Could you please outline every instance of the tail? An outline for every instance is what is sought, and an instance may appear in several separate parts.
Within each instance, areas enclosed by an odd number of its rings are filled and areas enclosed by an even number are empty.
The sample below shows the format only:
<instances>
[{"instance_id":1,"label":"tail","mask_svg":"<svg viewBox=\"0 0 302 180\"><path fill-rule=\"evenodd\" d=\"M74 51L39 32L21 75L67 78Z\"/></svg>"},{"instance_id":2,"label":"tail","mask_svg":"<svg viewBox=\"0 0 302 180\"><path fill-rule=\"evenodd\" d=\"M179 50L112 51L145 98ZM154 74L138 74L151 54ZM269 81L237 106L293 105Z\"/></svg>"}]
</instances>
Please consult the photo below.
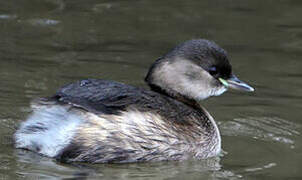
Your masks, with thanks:
<instances>
[{"instance_id":1,"label":"tail","mask_svg":"<svg viewBox=\"0 0 302 180\"><path fill-rule=\"evenodd\" d=\"M53 157L57 155L59 151L68 145L76 131L78 126L84 121L75 111L70 111L70 106L66 105L61 105L54 101L48 100L50 99L38 99L32 102L31 106L33 110L32 114L28 118L28 119L21 124L19 128L16 132L14 136L15 143L15 147L30 150L42 154L49 157Z\"/></svg>"}]
</instances>

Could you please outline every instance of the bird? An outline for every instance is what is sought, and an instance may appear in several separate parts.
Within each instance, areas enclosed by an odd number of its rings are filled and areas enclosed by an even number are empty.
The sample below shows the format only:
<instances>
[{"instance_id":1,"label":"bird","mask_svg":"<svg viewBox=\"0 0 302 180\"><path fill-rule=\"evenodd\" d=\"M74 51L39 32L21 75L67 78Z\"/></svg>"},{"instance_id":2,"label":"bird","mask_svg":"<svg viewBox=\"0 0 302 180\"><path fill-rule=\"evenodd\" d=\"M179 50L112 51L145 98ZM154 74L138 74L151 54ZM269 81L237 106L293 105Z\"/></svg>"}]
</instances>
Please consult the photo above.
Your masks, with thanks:
<instances>
[{"instance_id":1,"label":"bird","mask_svg":"<svg viewBox=\"0 0 302 180\"><path fill-rule=\"evenodd\" d=\"M181 43L159 58L153 63L146 74L145 81L150 89L136 87L115 81L89 78L70 83L58 89L52 96L34 99L31 103L32 112L19 126L14 135L14 143L16 148L32 151L44 156L68 163L76 162L99 163L122 163L168 161L179 161L191 159L204 159L217 156L221 153L221 137L218 127L213 118L205 108L201 106L201 101L211 96L218 96L230 89L252 92L254 88L237 78L233 72L227 52L213 41L202 39L193 39Z\"/></svg>"}]
</instances>

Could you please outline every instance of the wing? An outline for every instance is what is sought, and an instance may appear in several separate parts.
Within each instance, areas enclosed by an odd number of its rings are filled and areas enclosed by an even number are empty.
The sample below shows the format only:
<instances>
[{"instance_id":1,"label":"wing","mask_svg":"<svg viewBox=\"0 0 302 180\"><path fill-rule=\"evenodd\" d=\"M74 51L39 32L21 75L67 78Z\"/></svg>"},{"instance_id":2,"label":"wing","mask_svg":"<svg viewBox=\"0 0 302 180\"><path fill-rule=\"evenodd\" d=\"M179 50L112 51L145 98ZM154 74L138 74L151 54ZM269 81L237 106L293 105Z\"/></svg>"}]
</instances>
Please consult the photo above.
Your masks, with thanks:
<instances>
[{"instance_id":1,"label":"wing","mask_svg":"<svg viewBox=\"0 0 302 180\"><path fill-rule=\"evenodd\" d=\"M106 80L94 79L87 79L72 83L67 85L58 90L54 96L49 99L64 104L70 104L96 114L117 114L128 108L132 108L142 112L151 112L159 114L162 117L170 121L185 124L187 122L184 117L188 117L205 118L202 110L195 110L188 106L170 97L151 91L146 90L121 83Z\"/></svg>"},{"instance_id":2,"label":"wing","mask_svg":"<svg viewBox=\"0 0 302 180\"><path fill-rule=\"evenodd\" d=\"M52 98L55 98L58 102L71 104L73 105L98 114L101 113L105 113L114 114L132 105L141 105L148 104L148 102L152 101L152 97L157 96L154 94L147 93L142 89L138 88L125 84L112 81L97 79L86 79L73 83L69 84L59 89L56 93Z\"/></svg>"}]
</instances>

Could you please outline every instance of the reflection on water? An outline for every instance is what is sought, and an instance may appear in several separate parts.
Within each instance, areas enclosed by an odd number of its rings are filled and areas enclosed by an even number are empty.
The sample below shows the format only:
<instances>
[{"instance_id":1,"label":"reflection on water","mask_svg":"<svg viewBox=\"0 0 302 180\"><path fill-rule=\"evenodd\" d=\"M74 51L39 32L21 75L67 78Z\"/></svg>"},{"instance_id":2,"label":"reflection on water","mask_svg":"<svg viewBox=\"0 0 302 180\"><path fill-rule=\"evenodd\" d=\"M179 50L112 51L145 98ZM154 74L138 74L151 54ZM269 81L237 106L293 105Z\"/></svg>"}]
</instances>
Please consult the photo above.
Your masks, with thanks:
<instances>
[{"instance_id":1,"label":"reflection on water","mask_svg":"<svg viewBox=\"0 0 302 180\"><path fill-rule=\"evenodd\" d=\"M83 1L43 0L21 1L0 1L0 141L0 179L41 179L75 178L82 179L222 179L301 179L302 153L301 103L302 85L301 79L302 55L302 38L301 9L302 1L267 1L251 0L243 1L237 0L215 1L208 0L200 1L152 1L148 0L134 1L119 1L93 0ZM18 125L30 112L29 103L33 98L52 95L59 86L83 78L100 78L114 80L138 86L146 87L143 81L147 69L152 62L175 45L185 40L201 37L214 40L228 51L235 72L240 79L244 80L256 88L256 92L252 94L229 92L219 97L212 98L202 103L217 120L222 133L222 145L225 152L221 157L199 161L147 163L116 165L63 164L27 151L15 150L12 143L12 135Z\"/></svg>"},{"instance_id":2,"label":"reflection on water","mask_svg":"<svg viewBox=\"0 0 302 180\"><path fill-rule=\"evenodd\" d=\"M189 175L193 177L199 177L210 178L214 176L225 177L235 177L234 173L223 171L221 170L220 159L219 157L209 159L196 162L195 161L175 162L140 163L136 164L103 164L95 165L82 163L72 164L61 164L48 158L42 157L34 153L16 149L14 154L17 158L17 164L21 166L30 166L30 169L24 172L22 171L18 172L19 176L33 178L49 178L53 177L70 178L97 178L101 177L107 179L130 179L153 178L158 179L179 177L180 178L184 178ZM210 173L214 170L215 174ZM188 167L185 169L182 167Z\"/></svg>"}]
</instances>

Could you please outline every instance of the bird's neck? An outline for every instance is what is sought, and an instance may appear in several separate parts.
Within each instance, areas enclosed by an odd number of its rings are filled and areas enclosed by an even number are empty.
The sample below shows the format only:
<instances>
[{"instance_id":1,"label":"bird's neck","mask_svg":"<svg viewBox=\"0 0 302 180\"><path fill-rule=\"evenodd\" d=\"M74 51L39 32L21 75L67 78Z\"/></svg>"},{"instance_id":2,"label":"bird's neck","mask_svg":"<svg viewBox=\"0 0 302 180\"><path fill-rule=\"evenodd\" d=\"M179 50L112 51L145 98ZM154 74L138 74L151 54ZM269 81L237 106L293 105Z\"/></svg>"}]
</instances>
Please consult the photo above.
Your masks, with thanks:
<instances>
[{"instance_id":1,"label":"bird's neck","mask_svg":"<svg viewBox=\"0 0 302 180\"><path fill-rule=\"evenodd\" d=\"M149 84L151 90L161 94L172 98L185 104L194 108L195 109L199 109L201 108L198 102L195 100L179 93L173 90L167 90L163 89L160 87L156 85Z\"/></svg>"}]
</instances>

